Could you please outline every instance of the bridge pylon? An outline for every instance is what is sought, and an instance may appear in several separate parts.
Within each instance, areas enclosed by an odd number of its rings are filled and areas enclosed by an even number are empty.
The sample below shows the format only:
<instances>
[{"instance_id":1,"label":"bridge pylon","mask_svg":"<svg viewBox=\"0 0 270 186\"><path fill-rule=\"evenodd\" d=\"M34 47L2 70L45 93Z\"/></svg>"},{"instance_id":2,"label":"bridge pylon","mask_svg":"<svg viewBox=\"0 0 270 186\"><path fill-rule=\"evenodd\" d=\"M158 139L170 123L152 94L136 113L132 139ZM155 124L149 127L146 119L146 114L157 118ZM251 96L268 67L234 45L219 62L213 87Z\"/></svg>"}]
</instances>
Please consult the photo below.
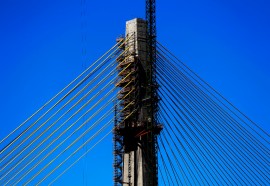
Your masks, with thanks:
<instances>
[{"instance_id":1,"label":"bridge pylon","mask_svg":"<svg viewBox=\"0 0 270 186\"><path fill-rule=\"evenodd\" d=\"M158 185L157 166L157 137L162 129L162 125L158 124L155 117L157 110L158 96L157 98L156 93L158 86L152 79L152 73L153 63L151 60L151 47L149 47L149 37L147 29L147 21L137 18L126 22L126 30L125 39L127 39L125 46L121 48L124 53L123 57L117 59L118 62L119 80L116 84L121 90L118 95L119 104L115 106L115 110L114 149L115 162L114 163L114 180L115 186L120 185L145 186L154 186ZM119 41L125 38L118 38Z\"/></svg>"}]
</instances>

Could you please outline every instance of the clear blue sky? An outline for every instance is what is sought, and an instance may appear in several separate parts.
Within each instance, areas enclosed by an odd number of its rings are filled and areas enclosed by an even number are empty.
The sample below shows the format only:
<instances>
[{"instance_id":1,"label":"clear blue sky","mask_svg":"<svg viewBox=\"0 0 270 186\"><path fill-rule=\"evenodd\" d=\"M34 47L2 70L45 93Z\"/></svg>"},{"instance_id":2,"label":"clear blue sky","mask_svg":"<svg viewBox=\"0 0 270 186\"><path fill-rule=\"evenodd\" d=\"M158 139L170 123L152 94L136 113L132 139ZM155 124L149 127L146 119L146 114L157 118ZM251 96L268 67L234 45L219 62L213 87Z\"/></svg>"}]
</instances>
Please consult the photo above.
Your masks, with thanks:
<instances>
[{"instance_id":1,"label":"clear blue sky","mask_svg":"<svg viewBox=\"0 0 270 186\"><path fill-rule=\"evenodd\" d=\"M80 0L23 0L12 0L6 1L0 0L0 77L1 81L0 102L0 139L5 136L72 80L88 65L114 44L117 36L124 33L125 21L137 17L144 17L144 1L128 1L120 0L108 1L86 0L86 16L82 18L81 14L83 7ZM270 62L270 10L270 2L266 0L191 0L187 1L171 0L157 0L157 18L158 40L233 103L237 107L268 132L270 132ZM97 161L99 164L85 160L66 174L59 183L69 185L111 185L112 181L112 146L110 138L88 156L88 158L99 159L104 158L103 162ZM82 33L87 36L85 42L81 41ZM82 55L82 48L86 48L86 57ZM82 28L81 24L87 22L87 27ZM87 167L83 162L88 162Z\"/></svg>"}]
</instances>

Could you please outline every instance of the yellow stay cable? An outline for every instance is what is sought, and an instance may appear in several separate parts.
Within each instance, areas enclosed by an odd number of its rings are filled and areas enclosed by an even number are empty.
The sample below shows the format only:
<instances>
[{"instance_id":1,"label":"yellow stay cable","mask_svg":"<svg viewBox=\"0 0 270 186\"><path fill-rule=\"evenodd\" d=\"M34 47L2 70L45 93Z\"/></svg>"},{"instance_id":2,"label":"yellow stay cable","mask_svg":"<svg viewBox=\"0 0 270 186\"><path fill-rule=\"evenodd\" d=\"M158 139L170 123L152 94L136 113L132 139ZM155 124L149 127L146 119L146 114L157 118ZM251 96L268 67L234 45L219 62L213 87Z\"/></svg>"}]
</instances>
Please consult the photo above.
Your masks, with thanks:
<instances>
[{"instance_id":1,"label":"yellow stay cable","mask_svg":"<svg viewBox=\"0 0 270 186\"><path fill-rule=\"evenodd\" d=\"M106 123L103 127L90 138L78 148L69 156L55 168L49 173L40 181L39 181L37 185L38 185L42 182L49 176L57 169L63 164L71 157L75 154L82 148L86 145L95 137L103 130L110 125L113 120L112 118L110 121ZM134 103L132 102L130 103L117 114L119 114L131 105ZM28 181L25 185L29 183ZM51 163L50 161L49 165Z\"/></svg>"},{"instance_id":2,"label":"yellow stay cable","mask_svg":"<svg viewBox=\"0 0 270 186\"><path fill-rule=\"evenodd\" d=\"M12 150L1 159L0 163L4 161L6 158L7 157L17 149L27 140L37 131L43 126L58 113L69 103L73 100L82 92L89 86L93 83L89 82L86 86L75 95L66 103L51 116L35 130L29 135L28 136L27 138L20 142L20 144L18 145ZM119 56L123 55L129 48L126 49L126 50L122 52ZM1 167L1 172L7 165L6 163L4 167ZM94 70L100 66L101 66L103 62L99 65L99 66L94 69ZM38 122L38 120L34 123L34 124ZM46 113L43 115L46 115L47 111ZM10 162L9 160L8 165ZM82 101L81 99L80 101ZM115 60L114 61L115 63ZM14 158L13 159L14 161Z\"/></svg>"},{"instance_id":3,"label":"yellow stay cable","mask_svg":"<svg viewBox=\"0 0 270 186\"><path fill-rule=\"evenodd\" d=\"M33 141L24 148L23 151L22 151L10 160L9 161L9 162L2 167L2 170L8 166L13 160L21 154L41 136L52 127L56 124L57 121L58 121L67 113L78 104L92 92L95 90L93 89L90 91L85 95L78 101L67 111L59 118L58 119L58 120L51 125L44 131ZM30 138L33 133L37 131L43 126L50 120L51 120L53 116L54 116L59 112L69 103L73 100L84 90L90 86L93 82L93 81L91 81L81 90L75 95L64 105L53 115L49 118L43 123L41 124L39 128L36 129L36 130L17 146L16 147L16 148L7 155L5 157L2 161L13 152L17 149L18 149L21 144ZM109 67L110 67L110 65L108 66L94 78L94 80L94 82L96 78L101 76L104 71ZM107 75L103 80L107 79L108 75ZM124 54L124 52L121 54L120 55ZM112 63L115 62L114 60ZM113 71L112 69L111 73ZM109 76L111 74L110 72ZM2 180L2 177L1 178Z\"/></svg>"},{"instance_id":4,"label":"yellow stay cable","mask_svg":"<svg viewBox=\"0 0 270 186\"><path fill-rule=\"evenodd\" d=\"M24 177L31 171L33 170L33 166L30 171L29 171L25 174L24 175L19 181ZM85 126L83 125L89 121L89 118L88 120L84 122L85 123L81 125L80 128L83 126ZM54 150L59 147L62 143L58 145ZM126 79L130 74L130 73L125 77ZM131 83L129 82L125 87L129 85ZM67 137L66 139L62 142L66 141ZM44 157L42 161L45 159ZM40 160L39 164L41 162ZM123 71L125 70L124 68ZM78 130L77 128L76 131ZM37 165L34 167L35 168ZM51 152L52 152L52 151L51 150ZM47 156L48 158L48 155ZM18 182L17 181L17 183L18 183Z\"/></svg>"}]
</instances>

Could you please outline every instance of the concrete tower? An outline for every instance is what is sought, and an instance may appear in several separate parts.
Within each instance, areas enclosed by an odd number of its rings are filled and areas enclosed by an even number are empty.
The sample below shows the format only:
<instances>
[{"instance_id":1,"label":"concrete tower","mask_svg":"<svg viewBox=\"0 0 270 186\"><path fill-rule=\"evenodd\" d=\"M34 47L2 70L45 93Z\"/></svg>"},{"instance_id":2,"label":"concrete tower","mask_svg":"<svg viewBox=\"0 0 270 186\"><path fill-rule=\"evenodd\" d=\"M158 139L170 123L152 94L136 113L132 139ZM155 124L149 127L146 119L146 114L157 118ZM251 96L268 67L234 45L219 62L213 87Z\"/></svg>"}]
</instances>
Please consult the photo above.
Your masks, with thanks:
<instances>
[{"instance_id":1,"label":"concrete tower","mask_svg":"<svg viewBox=\"0 0 270 186\"><path fill-rule=\"evenodd\" d=\"M147 22L142 19L137 18L126 22L126 44L122 49L125 53L124 57L118 58L118 67L120 79L116 85L122 89L117 98L122 102L115 111L121 113L120 117L116 119L116 127L114 132L115 148L115 166L114 164L115 172L115 185L151 186L157 185L157 168L156 145L156 137L159 133L162 127L153 120L153 115L156 111L155 106L157 103L157 98L153 94L153 89L157 89L157 86L153 84L151 76L152 65L149 54L149 38L147 30Z\"/></svg>"}]
</instances>

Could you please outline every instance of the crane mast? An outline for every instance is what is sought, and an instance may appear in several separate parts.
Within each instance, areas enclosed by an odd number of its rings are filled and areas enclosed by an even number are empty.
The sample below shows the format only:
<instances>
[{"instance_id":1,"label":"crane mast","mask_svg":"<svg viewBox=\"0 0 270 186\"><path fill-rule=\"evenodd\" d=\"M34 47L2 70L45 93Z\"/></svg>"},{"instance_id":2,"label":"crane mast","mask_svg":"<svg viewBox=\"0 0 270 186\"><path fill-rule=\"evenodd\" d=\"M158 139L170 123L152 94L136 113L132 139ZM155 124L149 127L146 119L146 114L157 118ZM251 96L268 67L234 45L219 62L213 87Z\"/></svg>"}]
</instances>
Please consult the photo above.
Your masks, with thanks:
<instances>
[{"instance_id":1,"label":"crane mast","mask_svg":"<svg viewBox=\"0 0 270 186\"><path fill-rule=\"evenodd\" d=\"M149 38L149 46L151 57L150 62L151 60L154 64L155 63L156 57L156 0L146 0L146 16L147 26Z\"/></svg>"}]
</instances>

